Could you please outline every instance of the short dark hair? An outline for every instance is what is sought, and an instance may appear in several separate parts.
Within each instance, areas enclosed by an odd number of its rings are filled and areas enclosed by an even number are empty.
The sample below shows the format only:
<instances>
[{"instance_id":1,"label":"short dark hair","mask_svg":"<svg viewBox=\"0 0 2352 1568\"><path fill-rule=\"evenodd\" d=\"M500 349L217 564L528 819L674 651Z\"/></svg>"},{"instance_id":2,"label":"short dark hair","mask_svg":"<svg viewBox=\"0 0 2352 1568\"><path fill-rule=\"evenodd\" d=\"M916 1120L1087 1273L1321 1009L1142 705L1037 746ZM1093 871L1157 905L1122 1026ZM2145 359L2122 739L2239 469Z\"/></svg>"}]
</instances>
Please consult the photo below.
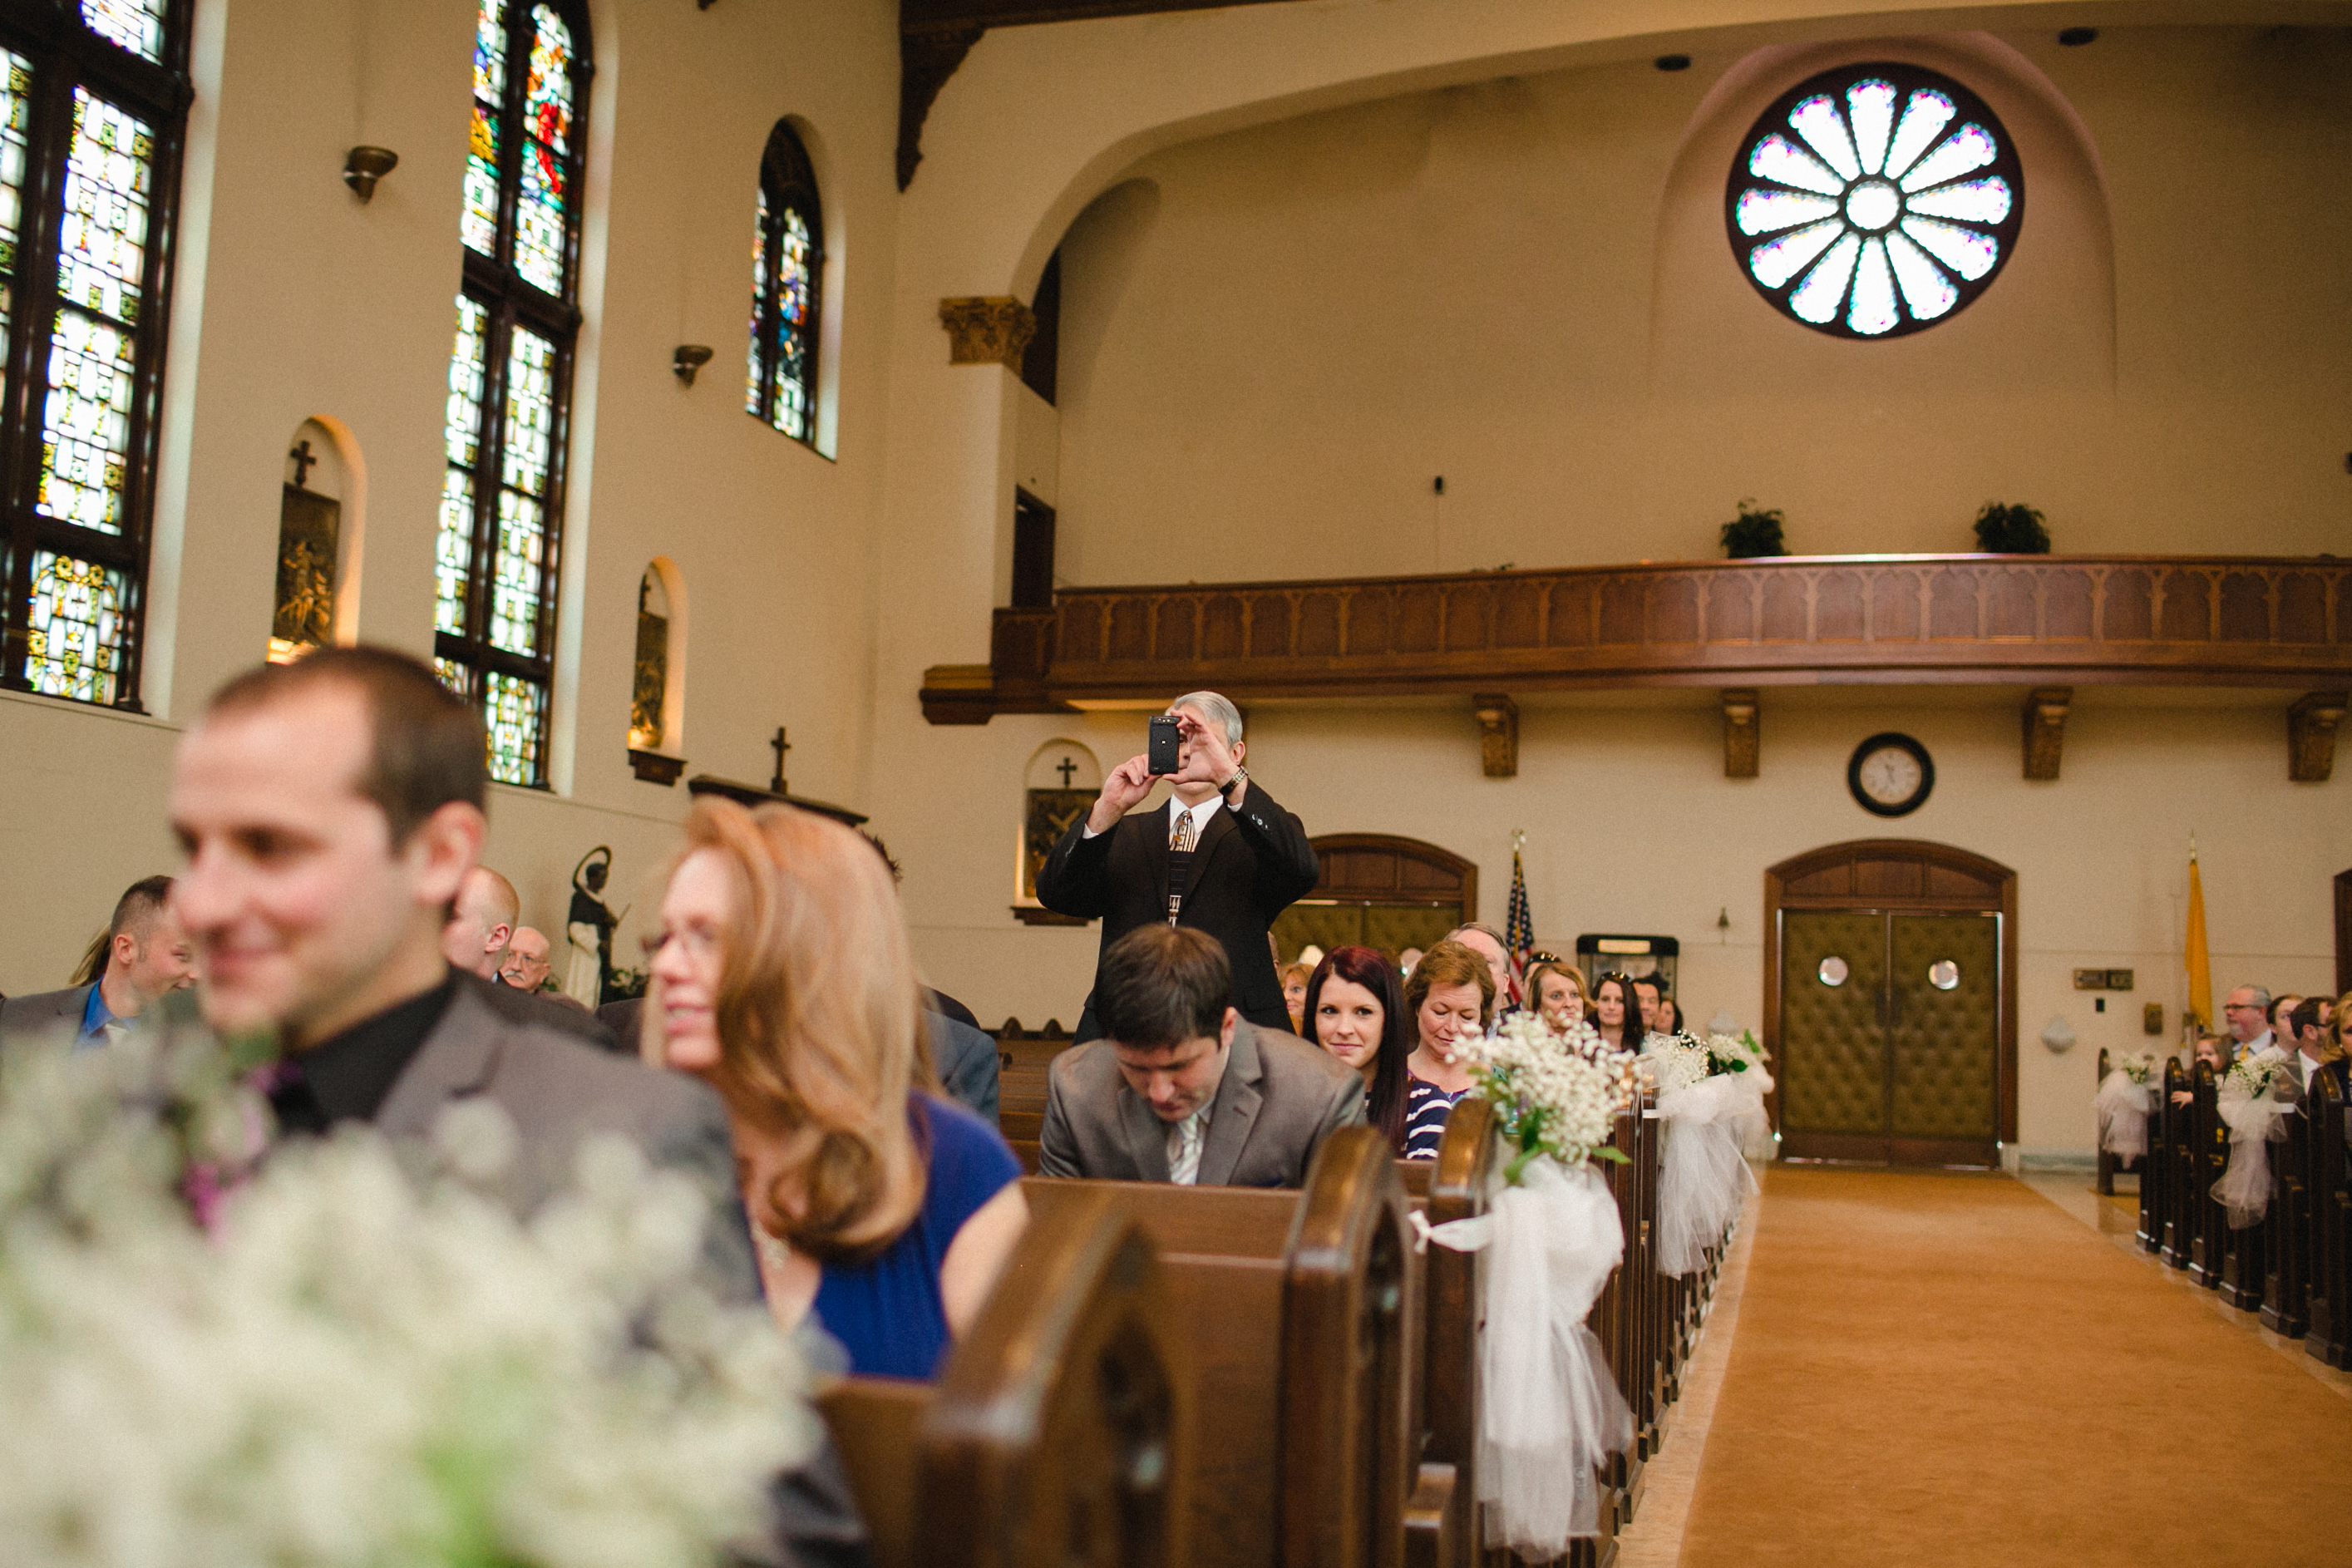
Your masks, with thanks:
<instances>
[{"instance_id":1,"label":"short dark hair","mask_svg":"<svg viewBox=\"0 0 2352 1568\"><path fill-rule=\"evenodd\" d=\"M376 646L321 647L290 663L261 665L230 680L214 694L205 710L207 717L256 710L321 686L339 685L359 694L370 726L368 755L353 788L384 811L394 846L403 845L434 811L454 801L483 808L487 798L487 740L481 718L472 706L444 686L430 666L408 654Z\"/></svg>"},{"instance_id":2,"label":"short dark hair","mask_svg":"<svg viewBox=\"0 0 2352 1568\"><path fill-rule=\"evenodd\" d=\"M95 937L86 952L72 983L77 985L93 984L101 979L109 964L114 938L132 927L146 925L167 900L173 882L170 876L159 874L137 880L119 898L107 929Z\"/></svg>"},{"instance_id":3,"label":"short dark hair","mask_svg":"<svg viewBox=\"0 0 2352 1568\"><path fill-rule=\"evenodd\" d=\"M1661 977L1655 972L1632 977L1630 983L1633 987L1648 986L1662 999L1665 998L1669 994Z\"/></svg>"},{"instance_id":4,"label":"short dark hair","mask_svg":"<svg viewBox=\"0 0 2352 1568\"><path fill-rule=\"evenodd\" d=\"M1146 1049L1169 1047L1200 1037L1220 1035L1232 991L1231 963L1221 943L1199 930L1152 923L1130 931L1104 953L1096 980L1093 1000L1096 1019L1105 1037L1118 1043Z\"/></svg>"},{"instance_id":5,"label":"short dark hair","mask_svg":"<svg viewBox=\"0 0 2352 1568\"><path fill-rule=\"evenodd\" d=\"M2326 998L2313 997L2304 999L2291 1013L2291 1026L2298 1040L2305 1029L2318 1029L2321 1026L2320 1013L2326 1003Z\"/></svg>"}]
</instances>

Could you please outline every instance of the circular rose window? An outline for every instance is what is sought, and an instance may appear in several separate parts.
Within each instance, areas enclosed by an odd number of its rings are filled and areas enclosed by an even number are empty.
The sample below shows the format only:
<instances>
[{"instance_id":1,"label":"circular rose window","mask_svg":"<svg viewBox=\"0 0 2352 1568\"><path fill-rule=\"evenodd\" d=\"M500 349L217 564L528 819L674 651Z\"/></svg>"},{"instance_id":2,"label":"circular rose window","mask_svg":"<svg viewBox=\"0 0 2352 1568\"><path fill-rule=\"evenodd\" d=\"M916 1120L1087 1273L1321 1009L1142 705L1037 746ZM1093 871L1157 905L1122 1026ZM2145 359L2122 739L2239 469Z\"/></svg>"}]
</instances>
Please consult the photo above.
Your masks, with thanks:
<instances>
[{"instance_id":1,"label":"circular rose window","mask_svg":"<svg viewBox=\"0 0 2352 1568\"><path fill-rule=\"evenodd\" d=\"M1733 250L1751 284L1782 312L1811 328L1841 336L1874 339L1905 335L1949 318L1988 288L2010 256L2022 216L2023 186L2019 161L2005 129L1979 98L1949 78L1915 67L1882 63L1844 67L1810 78L1778 100L1750 129L1727 184L1726 214Z\"/></svg>"}]
</instances>

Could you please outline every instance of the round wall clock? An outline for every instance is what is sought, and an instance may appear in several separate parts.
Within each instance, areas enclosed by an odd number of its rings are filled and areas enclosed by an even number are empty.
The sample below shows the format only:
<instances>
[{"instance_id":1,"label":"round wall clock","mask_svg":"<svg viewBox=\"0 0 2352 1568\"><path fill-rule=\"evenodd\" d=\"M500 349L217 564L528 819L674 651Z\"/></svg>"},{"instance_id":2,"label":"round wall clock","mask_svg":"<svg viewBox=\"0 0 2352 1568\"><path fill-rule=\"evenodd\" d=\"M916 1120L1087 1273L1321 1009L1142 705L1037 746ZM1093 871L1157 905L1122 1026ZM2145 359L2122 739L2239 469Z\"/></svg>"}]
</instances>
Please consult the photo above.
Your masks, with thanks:
<instances>
[{"instance_id":1,"label":"round wall clock","mask_svg":"<svg viewBox=\"0 0 2352 1568\"><path fill-rule=\"evenodd\" d=\"M1874 815L1892 817L1908 815L1925 803L1933 788L1935 776L1932 760L1927 749L1912 737L1897 732L1881 732L1863 741L1853 753L1846 774L1849 789L1858 805Z\"/></svg>"}]
</instances>

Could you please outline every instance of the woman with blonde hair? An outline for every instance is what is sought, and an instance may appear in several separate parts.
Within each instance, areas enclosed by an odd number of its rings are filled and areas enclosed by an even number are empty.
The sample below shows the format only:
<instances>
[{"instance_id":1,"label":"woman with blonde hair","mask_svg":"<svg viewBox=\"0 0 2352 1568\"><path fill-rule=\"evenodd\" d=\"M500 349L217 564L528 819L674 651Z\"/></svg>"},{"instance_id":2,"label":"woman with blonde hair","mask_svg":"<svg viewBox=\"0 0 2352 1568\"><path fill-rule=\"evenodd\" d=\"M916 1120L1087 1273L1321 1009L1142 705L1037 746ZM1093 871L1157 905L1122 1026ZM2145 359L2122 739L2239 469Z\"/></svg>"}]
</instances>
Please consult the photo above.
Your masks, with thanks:
<instances>
[{"instance_id":1,"label":"woman with blonde hair","mask_svg":"<svg viewBox=\"0 0 2352 1568\"><path fill-rule=\"evenodd\" d=\"M1281 967L1279 976L1285 1005L1291 1021L1292 1032L1303 1038L1312 1038L1306 1023L1307 996L1312 977L1318 971L1319 965L1296 962Z\"/></svg>"},{"instance_id":2,"label":"woman with blonde hair","mask_svg":"<svg viewBox=\"0 0 2352 1568\"><path fill-rule=\"evenodd\" d=\"M1453 1105L1474 1084L1466 1065L1458 1060L1456 1047L1463 1038L1482 1036L1493 1018L1497 992L1493 971L1485 956L1465 944L1447 938L1428 950L1406 984L1403 997L1415 1044L1407 1062L1404 1158L1434 1159Z\"/></svg>"},{"instance_id":3,"label":"woman with blonde hair","mask_svg":"<svg viewBox=\"0 0 2352 1568\"><path fill-rule=\"evenodd\" d=\"M1582 976L1577 968L1556 958L1544 958L1533 965L1526 977L1525 989L1527 995L1551 1028L1563 1031L1572 1024L1586 1021L1589 1010Z\"/></svg>"},{"instance_id":4,"label":"woman with blonde hair","mask_svg":"<svg viewBox=\"0 0 2352 1568\"><path fill-rule=\"evenodd\" d=\"M651 958L646 1050L664 1065L704 1078L725 1098L733 1128L738 1175L759 1247L761 1278L775 1318L789 1330L812 1314L846 1348L854 1373L928 1379L976 1314L1028 1220L1017 1161L993 1127L940 1096L925 1051L919 984L887 866L849 828L799 809L705 800L695 806L664 896Z\"/></svg>"}]
</instances>

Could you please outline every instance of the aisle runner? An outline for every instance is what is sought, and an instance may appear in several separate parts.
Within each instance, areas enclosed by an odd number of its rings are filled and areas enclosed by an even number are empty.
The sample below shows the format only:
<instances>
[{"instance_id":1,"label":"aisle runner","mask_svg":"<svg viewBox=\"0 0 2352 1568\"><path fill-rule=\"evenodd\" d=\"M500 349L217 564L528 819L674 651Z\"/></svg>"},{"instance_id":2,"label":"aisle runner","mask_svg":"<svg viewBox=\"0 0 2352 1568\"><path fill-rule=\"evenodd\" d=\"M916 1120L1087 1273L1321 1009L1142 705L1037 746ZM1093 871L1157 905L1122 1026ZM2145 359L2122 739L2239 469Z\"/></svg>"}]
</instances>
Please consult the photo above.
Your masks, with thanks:
<instances>
[{"instance_id":1,"label":"aisle runner","mask_svg":"<svg viewBox=\"0 0 2352 1568\"><path fill-rule=\"evenodd\" d=\"M2352 1552L2352 1489L2341 1478L2347 1415L2345 1398L2020 1184L2003 1178L1774 1167L1767 1174L1738 1328L1685 1533L1684 1568L1902 1564L2341 1565Z\"/></svg>"}]
</instances>

